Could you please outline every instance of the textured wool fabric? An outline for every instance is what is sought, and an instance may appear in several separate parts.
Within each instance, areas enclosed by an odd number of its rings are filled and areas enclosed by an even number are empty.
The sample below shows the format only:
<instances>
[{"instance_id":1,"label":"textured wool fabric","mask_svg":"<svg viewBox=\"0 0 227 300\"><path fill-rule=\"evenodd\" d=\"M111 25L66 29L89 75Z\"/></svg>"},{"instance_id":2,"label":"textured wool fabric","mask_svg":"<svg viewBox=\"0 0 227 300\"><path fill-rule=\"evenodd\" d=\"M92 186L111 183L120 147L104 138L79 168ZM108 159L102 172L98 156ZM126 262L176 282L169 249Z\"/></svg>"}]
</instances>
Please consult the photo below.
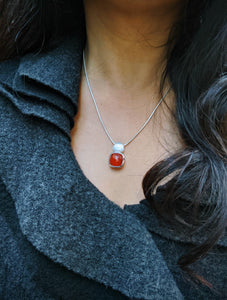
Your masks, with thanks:
<instances>
[{"instance_id":1,"label":"textured wool fabric","mask_svg":"<svg viewBox=\"0 0 227 300\"><path fill-rule=\"evenodd\" d=\"M1 238L0 249L0 299L19 300L30 300L34 299L45 300L65 299L69 300L84 299L102 299L100 300L113 299L121 300L129 298L120 293L95 281L89 279L73 272L61 265L54 262L35 248L26 238L22 233L19 226L18 219L13 200L7 192L2 182L0 182L0 196L1 194L0 209L1 213L0 218L0 234Z\"/></svg>"},{"instance_id":2,"label":"textured wool fabric","mask_svg":"<svg viewBox=\"0 0 227 300\"><path fill-rule=\"evenodd\" d=\"M7 299L123 299L127 297L134 299L191 299L189 293L195 296L201 295L202 299L216 299L217 295L201 287L194 287L184 279L177 265L177 259L192 243L196 244L201 237L189 238L186 233L176 232L160 223L146 204L146 199L137 205L127 205L122 209L108 199L85 177L76 160L70 144L70 132L77 109L77 101L79 92L83 39L75 36L65 38L58 47L46 53L36 54L29 54L23 57L0 63L0 203L1 207L0 224L1 241L0 264L1 269L0 298ZM226 245L226 236L218 243L219 251L217 257L213 260L220 275L224 273L226 265L221 263ZM224 287L224 274L216 285L223 294ZM160 190L157 195L162 195Z\"/></svg>"}]
</instances>

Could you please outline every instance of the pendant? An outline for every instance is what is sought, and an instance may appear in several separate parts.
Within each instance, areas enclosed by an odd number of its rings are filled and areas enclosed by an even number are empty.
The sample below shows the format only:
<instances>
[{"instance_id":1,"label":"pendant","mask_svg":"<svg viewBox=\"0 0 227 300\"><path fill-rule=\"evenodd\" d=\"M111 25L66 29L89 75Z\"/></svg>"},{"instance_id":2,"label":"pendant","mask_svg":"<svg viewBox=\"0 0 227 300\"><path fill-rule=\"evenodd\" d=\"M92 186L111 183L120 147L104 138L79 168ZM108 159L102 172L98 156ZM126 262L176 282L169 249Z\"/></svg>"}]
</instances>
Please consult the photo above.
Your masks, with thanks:
<instances>
[{"instance_id":1,"label":"pendant","mask_svg":"<svg viewBox=\"0 0 227 300\"><path fill-rule=\"evenodd\" d=\"M125 157L123 153L124 151L124 145L120 143L117 143L113 146L112 151L113 151L109 158L109 166L112 168L122 168L124 164L125 160Z\"/></svg>"}]
</instances>

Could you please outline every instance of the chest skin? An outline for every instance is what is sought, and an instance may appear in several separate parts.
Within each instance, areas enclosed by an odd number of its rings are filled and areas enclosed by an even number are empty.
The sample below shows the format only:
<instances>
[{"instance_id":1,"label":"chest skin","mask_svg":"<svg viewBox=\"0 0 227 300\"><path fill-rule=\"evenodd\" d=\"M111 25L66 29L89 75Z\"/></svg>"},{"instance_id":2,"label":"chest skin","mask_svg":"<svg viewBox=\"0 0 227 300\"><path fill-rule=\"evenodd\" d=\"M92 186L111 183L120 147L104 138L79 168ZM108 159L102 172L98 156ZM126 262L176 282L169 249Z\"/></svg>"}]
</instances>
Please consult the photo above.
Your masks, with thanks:
<instances>
[{"instance_id":1,"label":"chest skin","mask_svg":"<svg viewBox=\"0 0 227 300\"><path fill-rule=\"evenodd\" d=\"M138 136L126 147L124 152L125 158L125 165L120 169L116 169L110 168L108 162L109 156L112 152L112 143L108 138L98 118L96 110L85 84L83 78L81 82L79 98L79 110L74 119L75 123L71 133L71 144L73 152L83 172L93 185L109 199L114 202L119 206L123 208L125 204L138 204L144 197L142 186L142 181L145 174L154 164L167 157L182 147L183 143L178 133L178 129L172 116L165 103L160 106L148 124ZM136 133L146 120L152 110L147 112L139 113L137 109L131 110L125 107L114 112L110 109L111 105L100 105L99 109L107 129L110 133L112 138L117 142L125 143ZM106 94L103 97L107 103L111 101ZM172 100L173 102L173 96L171 93Z\"/></svg>"}]
</instances>

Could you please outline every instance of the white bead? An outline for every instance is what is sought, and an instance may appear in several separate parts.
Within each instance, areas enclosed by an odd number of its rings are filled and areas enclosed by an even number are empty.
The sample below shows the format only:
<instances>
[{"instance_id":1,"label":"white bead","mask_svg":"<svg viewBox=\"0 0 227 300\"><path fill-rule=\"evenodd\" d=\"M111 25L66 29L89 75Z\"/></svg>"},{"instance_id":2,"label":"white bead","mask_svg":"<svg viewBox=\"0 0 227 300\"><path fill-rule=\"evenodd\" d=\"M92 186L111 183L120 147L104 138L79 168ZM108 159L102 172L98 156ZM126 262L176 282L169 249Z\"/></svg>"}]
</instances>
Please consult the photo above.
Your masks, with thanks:
<instances>
[{"instance_id":1,"label":"white bead","mask_svg":"<svg viewBox=\"0 0 227 300\"><path fill-rule=\"evenodd\" d=\"M124 152L124 145L120 143L116 143L113 147L113 149L112 147L113 152Z\"/></svg>"}]
</instances>

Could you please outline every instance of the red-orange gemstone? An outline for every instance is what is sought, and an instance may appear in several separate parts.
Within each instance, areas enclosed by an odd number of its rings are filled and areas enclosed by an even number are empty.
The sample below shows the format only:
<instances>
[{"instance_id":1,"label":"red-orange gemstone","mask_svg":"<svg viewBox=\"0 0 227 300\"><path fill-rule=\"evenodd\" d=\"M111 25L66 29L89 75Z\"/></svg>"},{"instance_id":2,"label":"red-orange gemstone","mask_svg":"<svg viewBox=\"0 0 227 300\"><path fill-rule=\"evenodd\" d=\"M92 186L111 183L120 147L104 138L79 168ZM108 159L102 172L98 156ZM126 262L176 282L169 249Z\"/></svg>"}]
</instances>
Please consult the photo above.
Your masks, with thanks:
<instances>
[{"instance_id":1,"label":"red-orange gemstone","mask_svg":"<svg viewBox=\"0 0 227 300\"><path fill-rule=\"evenodd\" d=\"M123 165L123 161L124 159L123 154L119 153L112 153L110 156L109 163L111 167L121 167Z\"/></svg>"}]
</instances>

